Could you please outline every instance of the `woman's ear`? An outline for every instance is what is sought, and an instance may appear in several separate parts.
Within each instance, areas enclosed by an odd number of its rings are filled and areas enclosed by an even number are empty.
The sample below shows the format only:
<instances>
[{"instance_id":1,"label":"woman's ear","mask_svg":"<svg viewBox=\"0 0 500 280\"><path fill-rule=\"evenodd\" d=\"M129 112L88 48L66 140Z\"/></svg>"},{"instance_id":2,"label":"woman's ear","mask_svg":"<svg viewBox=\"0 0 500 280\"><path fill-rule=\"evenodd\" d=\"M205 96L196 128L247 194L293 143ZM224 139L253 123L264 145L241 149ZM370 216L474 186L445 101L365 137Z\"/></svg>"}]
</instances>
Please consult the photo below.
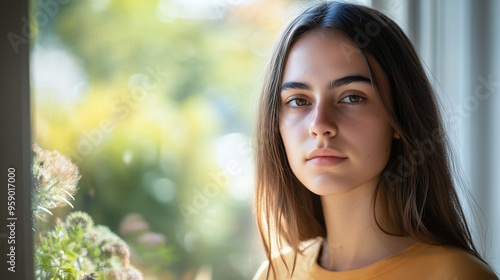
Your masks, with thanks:
<instances>
[{"instance_id":1,"label":"woman's ear","mask_svg":"<svg viewBox=\"0 0 500 280\"><path fill-rule=\"evenodd\" d=\"M396 139L400 139L400 135L396 132L395 131L393 137Z\"/></svg>"}]
</instances>

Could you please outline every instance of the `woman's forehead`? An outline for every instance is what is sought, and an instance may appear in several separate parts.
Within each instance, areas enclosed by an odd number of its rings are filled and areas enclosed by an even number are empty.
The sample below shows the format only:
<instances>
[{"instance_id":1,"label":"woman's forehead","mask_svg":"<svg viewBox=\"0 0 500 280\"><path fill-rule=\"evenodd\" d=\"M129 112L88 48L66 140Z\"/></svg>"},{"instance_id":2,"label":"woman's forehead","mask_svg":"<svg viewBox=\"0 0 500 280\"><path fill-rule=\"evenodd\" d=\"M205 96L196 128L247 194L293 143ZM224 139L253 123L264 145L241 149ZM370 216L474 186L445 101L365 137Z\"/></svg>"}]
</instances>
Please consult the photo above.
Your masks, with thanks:
<instances>
[{"instance_id":1,"label":"woman's forehead","mask_svg":"<svg viewBox=\"0 0 500 280\"><path fill-rule=\"evenodd\" d=\"M347 74L351 75L356 74L368 76L370 72L364 56L360 49L347 37L337 32L322 30L316 30L307 33L300 37L292 46L286 60L283 76L284 80L290 79L305 78L310 76L315 77L328 74L329 75L339 76Z\"/></svg>"}]
</instances>

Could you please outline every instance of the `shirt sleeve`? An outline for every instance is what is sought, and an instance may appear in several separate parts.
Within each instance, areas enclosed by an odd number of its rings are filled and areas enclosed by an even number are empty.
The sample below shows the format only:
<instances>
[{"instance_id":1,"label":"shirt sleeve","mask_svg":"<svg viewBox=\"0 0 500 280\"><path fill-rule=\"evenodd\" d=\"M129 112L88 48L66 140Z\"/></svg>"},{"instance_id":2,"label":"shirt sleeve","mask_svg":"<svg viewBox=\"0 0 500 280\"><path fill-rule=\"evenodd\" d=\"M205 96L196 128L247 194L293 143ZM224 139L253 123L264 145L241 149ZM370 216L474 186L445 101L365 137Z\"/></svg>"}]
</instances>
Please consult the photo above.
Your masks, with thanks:
<instances>
[{"instance_id":1,"label":"shirt sleeve","mask_svg":"<svg viewBox=\"0 0 500 280\"><path fill-rule=\"evenodd\" d=\"M467 253L454 254L454 255L442 264L442 268L438 270L441 275L437 279L448 279L465 280L474 279L495 280L499 279L492 269L480 260L473 256Z\"/></svg>"}]
</instances>

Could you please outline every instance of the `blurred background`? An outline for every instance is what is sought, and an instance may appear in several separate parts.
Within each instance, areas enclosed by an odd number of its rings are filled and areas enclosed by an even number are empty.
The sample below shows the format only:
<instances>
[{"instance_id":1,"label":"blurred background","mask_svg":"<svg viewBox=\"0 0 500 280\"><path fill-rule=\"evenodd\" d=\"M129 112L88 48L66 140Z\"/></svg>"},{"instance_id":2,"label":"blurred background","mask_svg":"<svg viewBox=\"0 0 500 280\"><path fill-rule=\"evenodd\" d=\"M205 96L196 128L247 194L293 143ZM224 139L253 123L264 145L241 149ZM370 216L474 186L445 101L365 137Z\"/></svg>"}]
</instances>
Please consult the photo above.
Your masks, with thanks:
<instances>
[{"instance_id":1,"label":"blurred background","mask_svg":"<svg viewBox=\"0 0 500 280\"><path fill-rule=\"evenodd\" d=\"M87 212L97 224L106 225L130 245L132 264L143 273L144 279L250 279L265 258L252 215L253 166L252 157L252 129L263 72L275 39L288 20L311 1L261 0L61 0L39 1L31 0L30 12L31 46L30 57L33 142L48 150L56 150L69 157L80 169L81 178L73 204L75 209ZM411 38L422 57L442 101L445 120L462 168L461 176L467 181L470 193L464 192L463 199L475 198L483 211L478 217L468 212L480 248L495 269L500 272L500 223L497 216L500 210L499 149L500 138L499 119L500 58L494 46L500 45L499 26L500 1L473 1L368 0L355 2L376 7L398 22ZM55 211L52 223L74 209L64 207Z\"/></svg>"},{"instance_id":2,"label":"blurred background","mask_svg":"<svg viewBox=\"0 0 500 280\"><path fill-rule=\"evenodd\" d=\"M47 150L55 150L69 157L79 167L81 176L73 204L75 209L87 212L96 223L107 226L129 244L131 251L131 263L144 274L144 279L250 279L264 259L252 214L251 202L253 185L252 143L252 125L263 69L274 40L286 20L287 12L293 5L286 1L216 0L113 1L109 0L69 1L31 1L31 15L38 24L30 26L32 35L31 63L33 142ZM73 209L67 206L55 210L53 219L64 216Z\"/></svg>"}]
</instances>

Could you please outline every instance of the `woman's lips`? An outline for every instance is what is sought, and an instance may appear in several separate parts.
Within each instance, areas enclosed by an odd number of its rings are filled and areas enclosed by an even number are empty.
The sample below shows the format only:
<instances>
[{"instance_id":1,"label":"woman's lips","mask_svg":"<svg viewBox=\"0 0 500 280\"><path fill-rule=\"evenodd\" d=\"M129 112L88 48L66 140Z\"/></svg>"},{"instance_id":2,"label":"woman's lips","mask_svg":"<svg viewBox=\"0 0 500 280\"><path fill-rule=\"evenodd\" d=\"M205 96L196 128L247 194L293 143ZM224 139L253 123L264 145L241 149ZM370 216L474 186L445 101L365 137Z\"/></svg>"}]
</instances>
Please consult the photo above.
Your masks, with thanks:
<instances>
[{"instance_id":1,"label":"woman's lips","mask_svg":"<svg viewBox=\"0 0 500 280\"><path fill-rule=\"evenodd\" d=\"M346 158L331 156L318 156L307 160L308 163L319 166L333 166L342 163Z\"/></svg>"}]
</instances>

